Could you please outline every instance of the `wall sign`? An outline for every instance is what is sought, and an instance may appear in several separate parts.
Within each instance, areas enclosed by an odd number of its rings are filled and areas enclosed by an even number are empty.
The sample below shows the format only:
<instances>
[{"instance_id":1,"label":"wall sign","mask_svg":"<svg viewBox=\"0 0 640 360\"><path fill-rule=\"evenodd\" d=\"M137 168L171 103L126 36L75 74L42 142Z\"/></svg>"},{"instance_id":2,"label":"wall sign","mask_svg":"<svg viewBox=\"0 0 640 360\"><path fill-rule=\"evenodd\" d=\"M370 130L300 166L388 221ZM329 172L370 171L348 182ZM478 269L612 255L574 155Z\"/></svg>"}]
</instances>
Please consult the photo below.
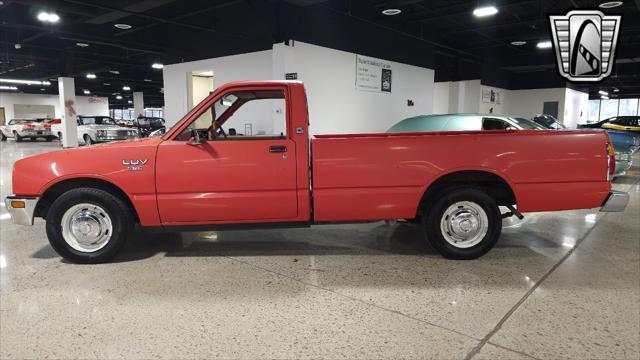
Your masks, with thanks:
<instances>
[{"instance_id":1,"label":"wall sign","mask_svg":"<svg viewBox=\"0 0 640 360\"><path fill-rule=\"evenodd\" d=\"M388 61L370 57L358 55L356 55L356 89L363 91L384 92L391 93L392 87L392 63Z\"/></svg>"},{"instance_id":2,"label":"wall sign","mask_svg":"<svg viewBox=\"0 0 640 360\"><path fill-rule=\"evenodd\" d=\"M482 91L482 100L484 103L501 104L501 94L499 91L492 89L487 88L483 88Z\"/></svg>"},{"instance_id":3,"label":"wall sign","mask_svg":"<svg viewBox=\"0 0 640 360\"><path fill-rule=\"evenodd\" d=\"M297 80L297 75L299 74L295 73L286 73L285 76L285 80Z\"/></svg>"}]
</instances>

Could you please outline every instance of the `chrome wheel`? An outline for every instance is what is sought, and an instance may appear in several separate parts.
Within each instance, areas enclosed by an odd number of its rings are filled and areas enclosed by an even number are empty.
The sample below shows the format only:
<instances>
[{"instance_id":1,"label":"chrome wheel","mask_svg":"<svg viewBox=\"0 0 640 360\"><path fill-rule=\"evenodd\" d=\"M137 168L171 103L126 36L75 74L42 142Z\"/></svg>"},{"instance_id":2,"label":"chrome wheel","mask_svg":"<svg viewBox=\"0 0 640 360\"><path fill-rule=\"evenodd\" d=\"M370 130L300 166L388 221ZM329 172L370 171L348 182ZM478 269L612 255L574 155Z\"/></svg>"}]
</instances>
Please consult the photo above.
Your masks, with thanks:
<instances>
[{"instance_id":1,"label":"chrome wheel","mask_svg":"<svg viewBox=\"0 0 640 360\"><path fill-rule=\"evenodd\" d=\"M113 231L113 227L111 219L105 210L98 205L86 203L82 203L73 206L66 211L61 219L62 235L66 243L75 250L82 252L94 252L103 248L110 241Z\"/></svg>"},{"instance_id":2,"label":"chrome wheel","mask_svg":"<svg viewBox=\"0 0 640 360\"><path fill-rule=\"evenodd\" d=\"M488 217L484 209L479 205L473 202L465 201L459 201L448 207L441 218L440 227L442 235L447 242L451 245L458 248L468 248L476 245L482 241L487 234L489 224Z\"/></svg>"}]
</instances>

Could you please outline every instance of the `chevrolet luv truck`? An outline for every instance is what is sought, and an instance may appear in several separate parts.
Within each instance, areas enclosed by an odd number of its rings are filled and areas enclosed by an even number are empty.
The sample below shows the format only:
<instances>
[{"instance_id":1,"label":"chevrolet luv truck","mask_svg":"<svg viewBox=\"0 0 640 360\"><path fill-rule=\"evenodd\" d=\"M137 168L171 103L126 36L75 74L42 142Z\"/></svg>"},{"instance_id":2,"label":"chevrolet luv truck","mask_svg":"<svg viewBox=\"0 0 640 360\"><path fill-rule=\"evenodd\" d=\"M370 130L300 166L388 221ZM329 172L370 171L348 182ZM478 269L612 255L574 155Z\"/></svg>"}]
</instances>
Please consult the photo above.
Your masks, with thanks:
<instances>
[{"instance_id":1,"label":"chevrolet luv truck","mask_svg":"<svg viewBox=\"0 0 640 360\"><path fill-rule=\"evenodd\" d=\"M503 217L529 212L598 208L602 211L624 211L629 194L611 190L610 178L614 172L615 161L608 135L602 131L552 131L521 130L418 132L310 136L306 94L302 83L285 81L230 82L218 88L162 136L46 153L19 160L14 165L12 184L14 195L7 197L6 206L15 224L32 225L36 216L46 220L46 233L53 248L66 259L81 263L105 262L113 258L137 226L167 230L199 230L265 226L307 226L314 224L409 219L423 227L424 236L443 256L453 259L474 259L492 249L500 236ZM278 107L265 107L263 112L245 112L245 120L265 114L273 124L280 118L283 126L271 135L247 127L234 137L231 133L230 121L252 103L265 100L278 100ZM508 208L509 212L502 214L499 206Z\"/></svg>"}]
</instances>

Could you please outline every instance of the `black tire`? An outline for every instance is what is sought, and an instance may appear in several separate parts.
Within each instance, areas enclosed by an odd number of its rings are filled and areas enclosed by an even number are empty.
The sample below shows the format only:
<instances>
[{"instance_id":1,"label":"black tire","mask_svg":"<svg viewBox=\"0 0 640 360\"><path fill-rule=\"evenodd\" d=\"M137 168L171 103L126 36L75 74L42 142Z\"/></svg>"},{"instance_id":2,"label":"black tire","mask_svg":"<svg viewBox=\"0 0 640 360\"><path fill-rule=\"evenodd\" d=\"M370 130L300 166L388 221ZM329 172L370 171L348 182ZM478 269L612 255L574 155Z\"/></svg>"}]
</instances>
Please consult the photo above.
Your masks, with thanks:
<instances>
[{"instance_id":1,"label":"black tire","mask_svg":"<svg viewBox=\"0 0 640 360\"><path fill-rule=\"evenodd\" d=\"M46 140L47 142L51 142L56 138L53 136L48 136L47 138L46 136Z\"/></svg>"},{"instance_id":2,"label":"black tire","mask_svg":"<svg viewBox=\"0 0 640 360\"><path fill-rule=\"evenodd\" d=\"M463 260L475 259L483 255L493 248L500 236L502 227L502 219L500 211L495 201L487 193L475 188L456 188L448 190L444 189L425 213L422 219L422 224L426 238L433 247L443 256L448 259ZM452 237L449 233L445 234L441 227L441 222L445 216L447 209L454 204L462 201L471 203L481 208L485 213L487 220L487 232L475 245L464 248L459 246L455 246L446 240L445 236L449 234L448 238Z\"/></svg>"},{"instance_id":3,"label":"black tire","mask_svg":"<svg viewBox=\"0 0 640 360\"><path fill-rule=\"evenodd\" d=\"M57 133L59 141L61 142L63 141L62 137L62 133L60 132L58 132L58 135Z\"/></svg>"},{"instance_id":4,"label":"black tire","mask_svg":"<svg viewBox=\"0 0 640 360\"><path fill-rule=\"evenodd\" d=\"M103 190L92 188L77 188L64 193L55 200L49 209L46 218L46 231L50 244L59 255L72 262L78 263L91 264L107 262L114 258L124 245L133 227L129 208L123 200ZM87 203L99 206L104 210L111 220L112 228L111 236L103 247L93 252L86 252L75 249L64 239L62 231L62 219L66 211L80 203Z\"/></svg>"},{"instance_id":5,"label":"black tire","mask_svg":"<svg viewBox=\"0 0 640 360\"><path fill-rule=\"evenodd\" d=\"M94 143L90 136L91 135L85 134L83 137L83 139L85 143L85 145L92 145Z\"/></svg>"},{"instance_id":6,"label":"black tire","mask_svg":"<svg viewBox=\"0 0 640 360\"><path fill-rule=\"evenodd\" d=\"M0 131L0 141L7 141L7 137Z\"/></svg>"},{"instance_id":7,"label":"black tire","mask_svg":"<svg viewBox=\"0 0 640 360\"><path fill-rule=\"evenodd\" d=\"M13 132L14 136L16 142L22 142L23 138L21 136L17 135L19 134L15 131Z\"/></svg>"}]
</instances>

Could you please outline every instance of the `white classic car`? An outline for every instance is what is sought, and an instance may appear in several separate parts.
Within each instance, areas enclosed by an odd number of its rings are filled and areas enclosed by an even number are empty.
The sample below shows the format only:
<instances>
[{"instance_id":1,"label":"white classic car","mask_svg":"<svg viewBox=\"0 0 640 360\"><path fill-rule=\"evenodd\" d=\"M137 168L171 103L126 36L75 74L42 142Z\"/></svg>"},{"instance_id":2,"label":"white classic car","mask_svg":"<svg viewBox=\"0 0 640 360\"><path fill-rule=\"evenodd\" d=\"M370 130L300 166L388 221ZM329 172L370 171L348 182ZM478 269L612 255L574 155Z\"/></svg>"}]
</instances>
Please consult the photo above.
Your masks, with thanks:
<instances>
[{"instance_id":1,"label":"white classic car","mask_svg":"<svg viewBox=\"0 0 640 360\"><path fill-rule=\"evenodd\" d=\"M77 134L79 143L83 143L87 145L95 143L123 140L134 139L139 137L139 133L137 129L128 128L118 125L113 118L106 116L78 116L77 120L78 122ZM52 132L62 140L63 132L62 124L52 125Z\"/></svg>"},{"instance_id":2,"label":"white classic car","mask_svg":"<svg viewBox=\"0 0 640 360\"><path fill-rule=\"evenodd\" d=\"M14 138L16 142L20 142L26 138L33 140L38 138L42 138L48 141L52 141L55 137L52 133L49 127L45 126L45 118L40 118L38 119L12 119L6 125L0 126L0 140L5 141L10 137Z\"/></svg>"}]
</instances>

